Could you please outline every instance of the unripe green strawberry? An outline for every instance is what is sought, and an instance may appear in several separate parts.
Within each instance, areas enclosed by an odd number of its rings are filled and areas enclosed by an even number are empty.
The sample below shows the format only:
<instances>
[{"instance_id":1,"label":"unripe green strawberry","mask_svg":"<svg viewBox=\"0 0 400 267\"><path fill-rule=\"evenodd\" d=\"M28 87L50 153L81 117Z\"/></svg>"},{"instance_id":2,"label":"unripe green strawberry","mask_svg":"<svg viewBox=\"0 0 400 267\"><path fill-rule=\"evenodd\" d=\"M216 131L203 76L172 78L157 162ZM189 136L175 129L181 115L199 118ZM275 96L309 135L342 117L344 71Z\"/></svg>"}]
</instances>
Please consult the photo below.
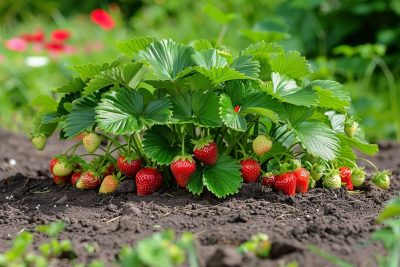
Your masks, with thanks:
<instances>
[{"instance_id":1,"label":"unripe green strawberry","mask_svg":"<svg viewBox=\"0 0 400 267\"><path fill-rule=\"evenodd\" d=\"M351 180L354 187L358 187L364 184L365 180L365 178L366 174L364 170L360 168L359 168L352 170L352 173Z\"/></svg>"},{"instance_id":2,"label":"unripe green strawberry","mask_svg":"<svg viewBox=\"0 0 400 267\"><path fill-rule=\"evenodd\" d=\"M34 145L37 150L41 151L45 148L46 144L47 138L45 135L41 134L40 135L34 136L31 140L32 144Z\"/></svg>"},{"instance_id":3,"label":"unripe green strawberry","mask_svg":"<svg viewBox=\"0 0 400 267\"><path fill-rule=\"evenodd\" d=\"M99 146L101 142L101 137L97 134L93 132L92 132L85 135L82 140L84 146L88 153L92 153L96 151Z\"/></svg>"},{"instance_id":4,"label":"unripe green strawberry","mask_svg":"<svg viewBox=\"0 0 400 267\"><path fill-rule=\"evenodd\" d=\"M321 179L324 174L326 167L323 165L314 165L311 170L310 173L313 180L317 181Z\"/></svg>"},{"instance_id":5,"label":"unripe green strawberry","mask_svg":"<svg viewBox=\"0 0 400 267\"><path fill-rule=\"evenodd\" d=\"M270 138L266 136L262 135L258 135L253 142L252 146L254 151L256 155L260 157L262 156L270 150L272 146L272 142Z\"/></svg>"},{"instance_id":6,"label":"unripe green strawberry","mask_svg":"<svg viewBox=\"0 0 400 267\"><path fill-rule=\"evenodd\" d=\"M344 131L346 135L350 138L352 138L355 134L358 128L358 123L351 119L347 121L346 121L344 125Z\"/></svg>"},{"instance_id":7,"label":"unripe green strawberry","mask_svg":"<svg viewBox=\"0 0 400 267\"><path fill-rule=\"evenodd\" d=\"M385 190L389 189L390 185L390 180L391 172L386 170L385 171L379 172L373 175L372 180L373 183L378 187Z\"/></svg>"},{"instance_id":8,"label":"unripe green strawberry","mask_svg":"<svg viewBox=\"0 0 400 267\"><path fill-rule=\"evenodd\" d=\"M66 176L70 175L73 171L73 169L72 165L67 162L63 161L59 161L54 167L53 170L53 174L56 176Z\"/></svg>"},{"instance_id":9,"label":"unripe green strawberry","mask_svg":"<svg viewBox=\"0 0 400 267\"><path fill-rule=\"evenodd\" d=\"M341 186L341 179L340 174L338 171L334 170L327 174L326 174L323 180L323 186L326 188L340 188Z\"/></svg>"}]
</instances>

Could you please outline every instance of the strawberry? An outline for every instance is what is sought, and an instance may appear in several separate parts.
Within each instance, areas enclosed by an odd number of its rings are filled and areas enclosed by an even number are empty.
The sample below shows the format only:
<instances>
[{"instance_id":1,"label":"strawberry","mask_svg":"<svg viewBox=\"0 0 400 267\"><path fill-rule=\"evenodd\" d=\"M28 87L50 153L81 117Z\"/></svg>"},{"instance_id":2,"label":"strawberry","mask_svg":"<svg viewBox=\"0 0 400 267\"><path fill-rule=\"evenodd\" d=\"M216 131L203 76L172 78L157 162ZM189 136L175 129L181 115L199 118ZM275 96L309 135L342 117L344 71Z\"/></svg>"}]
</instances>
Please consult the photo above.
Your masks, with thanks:
<instances>
[{"instance_id":1,"label":"strawberry","mask_svg":"<svg viewBox=\"0 0 400 267\"><path fill-rule=\"evenodd\" d=\"M147 167L145 167L138 171L136 175L136 186L138 195L149 195L153 193L161 188L163 182L163 178L161 173L155 168Z\"/></svg>"},{"instance_id":2,"label":"strawberry","mask_svg":"<svg viewBox=\"0 0 400 267\"><path fill-rule=\"evenodd\" d=\"M346 135L350 138L352 138L355 134L357 130L358 126L358 123L352 119L350 119L344 123L344 131Z\"/></svg>"},{"instance_id":3,"label":"strawberry","mask_svg":"<svg viewBox=\"0 0 400 267\"><path fill-rule=\"evenodd\" d=\"M296 192L301 193L305 193L308 191L308 187L310 178L310 174L308 170L304 168L300 167L301 168L298 168L293 172L296 177Z\"/></svg>"},{"instance_id":4,"label":"strawberry","mask_svg":"<svg viewBox=\"0 0 400 267\"><path fill-rule=\"evenodd\" d=\"M40 134L35 136L31 139L32 144L34 145L37 150L41 151L45 148L46 144L47 138L44 134Z\"/></svg>"},{"instance_id":5,"label":"strawberry","mask_svg":"<svg viewBox=\"0 0 400 267\"><path fill-rule=\"evenodd\" d=\"M83 137L82 141L85 148L88 153L93 153L96 151L100 144L102 139L101 138L99 135L93 132L87 134Z\"/></svg>"},{"instance_id":6,"label":"strawberry","mask_svg":"<svg viewBox=\"0 0 400 267\"><path fill-rule=\"evenodd\" d=\"M352 172L350 168L343 166L344 167L340 167L339 170L342 184L343 183L344 183L347 190L353 190L352 176Z\"/></svg>"},{"instance_id":7,"label":"strawberry","mask_svg":"<svg viewBox=\"0 0 400 267\"><path fill-rule=\"evenodd\" d=\"M143 159L136 157L132 157L134 158L129 157L125 158L125 157L121 155L117 160L117 165L120 171L125 175L129 177L134 177L140 169L143 162Z\"/></svg>"},{"instance_id":8,"label":"strawberry","mask_svg":"<svg viewBox=\"0 0 400 267\"><path fill-rule=\"evenodd\" d=\"M53 170L53 174L57 176L67 176L71 174L73 170L73 166L66 161L59 161L54 165Z\"/></svg>"},{"instance_id":9,"label":"strawberry","mask_svg":"<svg viewBox=\"0 0 400 267\"><path fill-rule=\"evenodd\" d=\"M76 188L81 189L93 189L97 188L100 184L100 180L99 178L94 172L90 171L86 171L82 173L80 177L76 183Z\"/></svg>"},{"instance_id":10,"label":"strawberry","mask_svg":"<svg viewBox=\"0 0 400 267\"><path fill-rule=\"evenodd\" d=\"M241 107L240 105L236 105L234 108L234 112L237 113L240 111Z\"/></svg>"},{"instance_id":11,"label":"strawberry","mask_svg":"<svg viewBox=\"0 0 400 267\"><path fill-rule=\"evenodd\" d=\"M117 176L115 175L109 175L105 177L102 182L99 191L99 193L112 193L116 191L120 183L120 182Z\"/></svg>"},{"instance_id":12,"label":"strawberry","mask_svg":"<svg viewBox=\"0 0 400 267\"><path fill-rule=\"evenodd\" d=\"M81 172L74 172L71 177L71 183L75 188L76 186L76 184L79 179L81 176Z\"/></svg>"},{"instance_id":13,"label":"strawberry","mask_svg":"<svg viewBox=\"0 0 400 267\"><path fill-rule=\"evenodd\" d=\"M386 170L385 171L379 172L373 175L372 180L373 183L378 187L385 190L389 189L390 185L390 178L391 172Z\"/></svg>"},{"instance_id":14,"label":"strawberry","mask_svg":"<svg viewBox=\"0 0 400 267\"><path fill-rule=\"evenodd\" d=\"M341 179L339 171L335 170L332 171L324 176L323 182L323 186L326 188L340 188L341 186Z\"/></svg>"},{"instance_id":15,"label":"strawberry","mask_svg":"<svg viewBox=\"0 0 400 267\"><path fill-rule=\"evenodd\" d=\"M312 168L310 173L313 180L317 181L321 179L325 172L326 168L324 165L314 165Z\"/></svg>"},{"instance_id":16,"label":"strawberry","mask_svg":"<svg viewBox=\"0 0 400 267\"><path fill-rule=\"evenodd\" d=\"M272 173L266 173L262 178L262 185L269 187L274 187L275 181L275 175Z\"/></svg>"},{"instance_id":17,"label":"strawberry","mask_svg":"<svg viewBox=\"0 0 400 267\"><path fill-rule=\"evenodd\" d=\"M261 157L262 156L270 150L272 146L272 142L270 138L266 136L262 135L258 135L254 140L252 144L253 150L257 156Z\"/></svg>"},{"instance_id":18,"label":"strawberry","mask_svg":"<svg viewBox=\"0 0 400 267\"><path fill-rule=\"evenodd\" d=\"M353 169L352 172L351 180L354 187L359 187L364 184L365 180L366 173L365 172L362 168L355 168L357 169Z\"/></svg>"},{"instance_id":19,"label":"strawberry","mask_svg":"<svg viewBox=\"0 0 400 267\"><path fill-rule=\"evenodd\" d=\"M173 161L170 166L170 168L176 180L177 184L181 187L186 187L189 181L191 176L193 175L196 170L196 164L192 157L190 156L177 156Z\"/></svg>"},{"instance_id":20,"label":"strawberry","mask_svg":"<svg viewBox=\"0 0 400 267\"><path fill-rule=\"evenodd\" d=\"M69 182L71 177L70 175L66 176L58 176L54 175L53 178L53 180L56 185L65 184Z\"/></svg>"},{"instance_id":21,"label":"strawberry","mask_svg":"<svg viewBox=\"0 0 400 267\"><path fill-rule=\"evenodd\" d=\"M195 145L194 150L193 152L195 157L200 161L206 165L210 166L215 164L217 160L218 156L218 149L217 145L213 140L209 139L201 139L193 142Z\"/></svg>"},{"instance_id":22,"label":"strawberry","mask_svg":"<svg viewBox=\"0 0 400 267\"><path fill-rule=\"evenodd\" d=\"M296 187L296 177L293 172L286 172L275 177L275 182L274 186L275 190L283 192L285 195L289 196L293 196L295 195Z\"/></svg>"},{"instance_id":23,"label":"strawberry","mask_svg":"<svg viewBox=\"0 0 400 267\"><path fill-rule=\"evenodd\" d=\"M53 171L54 167L58 162L58 158L54 158L56 157L53 158L50 160L49 169L52 175L54 175Z\"/></svg>"},{"instance_id":24,"label":"strawberry","mask_svg":"<svg viewBox=\"0 0 400 267\"><path fill-rule=\"evenodd\" d=\"M241 174L245 182L248 183L257 182L261 172L261 167L259 163L255 159L251 158L247 158L240 161L241 167Z\"/></svg>"}]
</instances>

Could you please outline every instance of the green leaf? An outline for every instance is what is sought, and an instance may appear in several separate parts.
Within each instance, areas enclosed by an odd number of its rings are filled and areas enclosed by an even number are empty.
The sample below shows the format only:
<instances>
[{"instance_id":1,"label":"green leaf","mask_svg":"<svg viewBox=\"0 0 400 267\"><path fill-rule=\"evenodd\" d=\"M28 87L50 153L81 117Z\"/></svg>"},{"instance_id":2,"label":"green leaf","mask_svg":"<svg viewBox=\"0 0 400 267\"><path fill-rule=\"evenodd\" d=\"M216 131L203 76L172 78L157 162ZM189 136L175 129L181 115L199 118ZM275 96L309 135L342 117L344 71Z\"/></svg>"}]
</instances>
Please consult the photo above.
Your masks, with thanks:
<instances>
[{"instance_id":1,"label":"green leaf","mask_svg":"<svg viewBox=\"0 0 400 267\"><path fill-rule=\"evenodd\" d=\"M308 63L304 56L303 58L298 51L290 51L285 53L279 54L269 54L269 63L273 72L277 72L288 76L295 79L304 77L310 74L310 68Z\"/></svg>"},{"instance_id":2,"label":"green leaf","mask_svg":"<svg viewBox=\"0 0 400 267\"><path fill-rule=\"evenodd\" d=\"M57 113L58 117L62 117L70 113L70 110L66 109L66 106L68 106L73 103L72 102L81 97L81 93L79 92L74 92L66 94L60 99L60 100L58 104L57 111Z\"/></svg>"},{"instance_id":3,"label":"green leaf","mask_svg":"<svg viewBox=\"0 0 400 267\"><path fill-rule=\"evenodd\" d=\"M203 191L204 187L203 178L203 169L201 165L199 164L196 165L196 170L195 172L190 179L190 180L186 188L192 193L196 195L200 195Z\"/></svg>"},{"instance_id":4,"label":"green leaf","mask_svg":"<svg viewBox=\"0 0 400 267\"><path fill-rule=\"evenodd\" d=\"M204 50L208 50L213 48L213 46L209 40L203 39L197 39L199 40L195 40L191 42L190 41L190 46L194 47L195 49L195 50L199 51Z\"/></svg>"},{"instance_id":5,"label":"green leaf","mask_svg":"<svg viewBox=\"0 0 400 267\"><path fill-rule=\"evenodd\" d=\"M52 122L47 123L45 119L49 116L50 116L54 119L55 118L57 118L57 113L53 112L49 113L45 113L44 111L39 111L34 118L33 123L33 128L32 133L35 135L43 134L48 137L52 135L57 127L58 123L56 122L50 121Z\"/></svg>"},{"instance_id":6,"label":"green leaf","mask_svg":"<svg viewBox=\"0 0 400 267\"><path fill-rule=\"evenodd\" d=\"M32 106L34 106L39 107L42 112L49 112L56 111L58 106L57 102L53 97L46 95L39 95L32 100Z\"/></svg>"},{"instance_id":7,"label":"green leaf","mask_svg":"<svg viewBox=\"0 0 400 267\"><path fill-rule=\"evenodd\" d=\"M230 66L239 72L244 74L248 77L258 78L260 70L260 65L258 61L254 60L253 61L253 56L249 55L242 55L244 56L240 56L233 61Z\"/></svg>"},{"instance_id":8,"label":"green leaf","mask_svg":"<svg viewBox=\"0 0 400 267\"><path fill-rule=\"evenodd\" d=\"M193 69L207 77L214 83L212 84L218 84L227 81L231 80L248 79L254 79L251 77L249 77L244 74L239 72L234 69L229 67L230 66L227 66L223 67L218 67L210 69L208 69L201 67L193 67Z\"/></svg>"},{"instance_id":9,"label":"green leaf","mask_svg":"<svg viewBox=\"0 0 400 267\"><path fill-rule=\"evenodd\" d=\"M271 73L272 86L264 86L263 89L276 98L284 102L290 103L294 105L305 106L309 107L318 104L318 99L317 95L314 90L310 88L304 87L306 88L299 88L294 80L275 72Z\"/></svg>"},{"instance_id":10,"label":"green leaf","mask_svg":"<svg viewBox=\"0 0 400 267\"><path fill-rule=\"evenodd\" d=\"M228 24L237 16L233 13L227 13L219 9L213 5L211 4L207 4L204 8L204 12L210 17L217 22L221 23L222 24Z\"/></svg>"},{"instance_id":11,"label":"green leaf","mask_svg":"<svg viewBox=\"0 0 400 267\"><path fill-rule=\"evenodd\" d=\"M144 50L145 49L152 43L156 41L156 38L152 37L137 37L127 40L117 41L117 49L124 54L129 57L134 57L140 50Z\"/></svg>"},{"instance_id":12,"label":"green leaf","mask_svg":"<svg viewBox=\"0 0 400 267\"><path fill-rule=\"evenodd\" d=\"M333 81L325 80L317 80L308 84L305 88L313 89L317 93L318 97L319 106L326 108L337 110L343 112L350 106L350 98L348 90L341 84L337 82Z\"/></svg>"},{"instance_id":13,"label":"green leaf","mask_svg":"<svg viewBox=\"0 0 400 267\"><path fill-rule=\"evenodd\" d=\"M276 43L266 43L265 41L261 41L250 45L247 48L243 50L241 54L244 55L263 56L273 53L283 53L285 52L282 46Z\"/></svg>"},{"instance_id":14,"label":"green leaf","mask_svg":"<svg viewBox=\"0 0 400 267\"><path fill-rule=\"evenodd\" d=\"M291 127L296 127L296 125L308 119L313 115L314 111L315 110L306 107L293 105L289 104L285 104L284 106L285 114L279 114L285 116L287 121L293 126Z\"/></svg>"},{"instance_id":15,"label":"green leaf","mask_svg":"<svg viewBox=\"0 0 400 267\"><path fill-rule=\"evenodd\" d=\"M235 112L231 100L228 95L224 94L223 93L220 97L220 109L219 113L222 120L226 126L235 130L240 131L245 131L247 128L247 124L245 118L242 116L237 112Z\"/></svg>"},{"instance_id":16,"label":"green leaf","mask_svg":"<svg viewBox=\"0 0 400 267\"><path fill-rule=\"evenodd\" d=\"M64 127L65 137L69 138L73 137L85 131L90 129L94 126L95 122L95 108L98 104L100 100L100 96L98 92L97 94L91 94L78 99L72 103L72 108L71 112L67 116L66 121Z\"/></svg>"},{"instance_id":17,"label":"green leaf","mask_svg":"<svg viewBox=\"0 0 400 267\"><path fill-rule=\"evenodd\" d=\"M231 80L233 81L228 81L226 84L226 92L229 96L230 97L233 104L233 105L237 105L240 104L245 96L245 86L242 81L238 80Z\"/></svg>"},{"instance_id":18,"label":"green leaf","mask_svg":"<svg viewBox=\"0 0 400 267\"><path fill-rule=\"evenodd\" d=\"M277 114L271 110L265 108L255 107L251 107L239 112L242 114L256 114L269 119L275 123L277 123L279 119Z\"/></svg>"},{"instance_id":19,"label":"green leaf","mask_svg":"<svg viewBox=\"0 0 400 267\"><path fill-rule=\"evenodd\" d=\"M170 164L174 158L176 156L180 153L180 149L177 142L174 138L174 134L168 126L155 125L150 129L145 132L143 139L143 146L145 154L150 158L160 164Z\"/></svg>"},{"instance_id":20,"label":"green leaf","mask_svg":"<svg viewBox=\"0 0 400 267\"><path fill-rule=\"evenodd\" d=\"M204 171L203 179L204 183L209 191L210 191L218 197L221 198L237 193L241 187L242 179L240 171L240 167L239 163L235 160L227 156L223 155L219 155L218 159L216 164L210 167L206 167Z\"/></svg>"},{"instance_id":21,"label":"green leaf","mask_svg":"<svg viewBox=\"0 0 400 267\"><path fill-rule=\"evenodd\" d=\"M59 93L65 93L78 92L83 91L86 84L83 82L81 78L75 78L71 80L65 85L56 89L55 91Z\"/></svg>"},{"instance_id":22,"label":"green leaf","mask_svg":"<svg viewBox=\"0 0 400 267\"><path fill-rule=\"evenodd\" d=\"M325 124L321 122L317 121L304 121L299 123L294 127L294 131L296 136L303 146L310 154L321 158L325 160L333 160L338 153L339 149L339 141L337 137L336 138L336 133Z\"/></svg>"},{"instance_id":23,"label":"green leaf","mask_svg":"<svg viewBox=\"0 0 400 267\"><path fill-rule=\"evenodd\" d=\"M346 120L346 116L342 114L336 114L336 112L334 111L327 111L329 112L325 112L325 114L329 119L331 123L332 127L333 130L339 133L344 133L344 124Z\"/></svg>"},{"instance_id":24,"label":"green leaf","mask_svg":"<svg viewBox=\"0 0 400 267\"><path fill-rule=\"evenodd\" d=\"M350 146L350 147L358 149L358 150L367 155L372 156L379 152L379 148L377 144L370 144L360 138L356 136L352 138L350 138L343 134L337 134L337 136L341 141L341 142Z\"/></svg>"},{"instance_id":25,"label":"green leaf","mask_svg":"<svg viewBox=\"0 0 400 267\"><path fill-rule=\"evenodd\" d=\"M192 93L188 92L181 94L175 97L171 98L171 100L173 107L173 118L175 121L175 123L193 123L200 126L207 127L217 127L221 125L221 120L219 116L219 99L216 93L209 91L204 92L199 90Z\"/></svg>"},{"instance_id":26,"label":"green leaf","mask_svg":"<svg viewBox=\"0 0 400 267\"><path fill-rule=\"evenodd\" d=\"M134 90L123 88L104 94L100 104L96 108L96 120L100 128L107 132L118 134L124 134L141 131L146 126L151 126L154 124L163 124L168 122L172 115L171 104L167 98L151 101L146 105L144 102L144 95Z\"/></svg>"},{"instance_id":27,"label":"green leaf","mask_svg":"<svg viewBox=\"0 0 400 267\"><path fill-rule=\"evenodd\" d=\"M139 51L139 58L144 61L148 63L152 68L155 74L162 80L175 80L178 73L191 66L194 64L191 56L195 51L192 47L180 44L177 43L169 39L167 40L165 39L151 44L144 50Z\"/></svg>"},{"instance_id":28,"label":"green leaf","mask_svg":"<svg viewBox=\"0 0 400 267\"><path fill-rule=\"evenodd\" d=\"M93 64L89 63L89 64L78 65L70 66L70 69L78 74L79 74L80 78L84 81L95 76L95 75L99 74L103 71L108 69L109 68L109 64L106 64L108 63L102 65L98 64Z\"/></svg>"},{"instance_id":29,"label":"green leaf","mask_svg":"<svg viewBox=\"0 0 400 267\"><path fill-rule=\"evenodd\" d=\"M400 216L400 196L389 201L385 206L385 207L382 212L378 215L377 220L381 222L385 220L394 218Z\"/></svg>"},{"instance_id":30,"label":"green leaf","mask_svg":"<svg viewBox=\"0 0 400 267\"><path fill-rule=\"evenodd\" d=\"M193 61L199 66L209 70L214 67L216 68L223 67L227 65L227 60L223 57L218 54L216 49L210 49L208 50L196 51L192 56Z\"/></svg>"},{"instance_id":31,"label":"green leaf","mask_svg":"<svg viewBox=\"0 0 400 267\"><path fill-rule=\"evenodd\" d=\"M112 85L116 84L122 85L126 87L135 88L141 81L143 79L144 73L143 65L140 63L134 62L136 63L129 63L109 69L98 74L93 77L87 84L85 88L85 94L89 94L97 91L102 88Z\"/></svg>"}]
</instances>

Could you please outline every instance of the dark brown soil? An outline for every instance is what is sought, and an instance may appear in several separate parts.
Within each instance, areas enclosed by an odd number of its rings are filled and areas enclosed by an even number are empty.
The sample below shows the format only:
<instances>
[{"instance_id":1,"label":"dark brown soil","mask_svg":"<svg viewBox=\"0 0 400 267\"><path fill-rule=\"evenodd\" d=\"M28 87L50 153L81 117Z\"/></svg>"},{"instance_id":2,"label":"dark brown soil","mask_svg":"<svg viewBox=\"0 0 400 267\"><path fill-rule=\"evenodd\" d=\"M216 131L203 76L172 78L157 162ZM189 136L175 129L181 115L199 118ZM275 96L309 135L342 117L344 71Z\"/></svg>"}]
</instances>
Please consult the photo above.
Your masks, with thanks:
<instances>
[{"instance_id":1,"label":"dark brown soil","mask_svg":"<svg viewBox=\"0 0 400 267\"><path fill-rule=\"evenodd\" d=\"M78 255L77 262L88 262L94 259L101 259L111 266L119 249L124 245L134 245L138 240L163 229L171 228L178 232L189 231L195 234L201 266L244 266L248 267L279 266L294 260L301 266L333 266L307 250L307 244L313 244L358 266L377 266L374 255L384 253L380 244L369 242L370 233L377 229L374 219L381 209L385 201L400 194L399 170L400 164L399 146L388 143L382 145L381 152L374 160L380 167L393 169L394 173L391 190L382 191L368 184L362 192L350 194L343 190L316 189L307 194L289 198L273 192L269 189L255 184L243 186L240 195L223 200L218 200L207 194L196 198L184 190L161 192L148 197L140 197L130 192L133 186L132 181L125 181L119 192L110 196L100 196L94 191L81 192L67 185L57 186L53 184L48 171L48 162L51 156L63 150L65 145L51 140L45 152L36 152L26 138L0 131L0 253L9 248L11 239L22 230L32 230L35 226L61 219L69 224L60 237L72 240ZM260 260L248 255L242 257L234 252L233 248L257 232L267 233L273 241L273 259ZM96 251L92 254L88 254L84 247L88 243L94 244ZM9 165L13 159L17 161L15 166ZM60 262L57 266L71 264L66 262Z\"/></svg>"}]
</instances>

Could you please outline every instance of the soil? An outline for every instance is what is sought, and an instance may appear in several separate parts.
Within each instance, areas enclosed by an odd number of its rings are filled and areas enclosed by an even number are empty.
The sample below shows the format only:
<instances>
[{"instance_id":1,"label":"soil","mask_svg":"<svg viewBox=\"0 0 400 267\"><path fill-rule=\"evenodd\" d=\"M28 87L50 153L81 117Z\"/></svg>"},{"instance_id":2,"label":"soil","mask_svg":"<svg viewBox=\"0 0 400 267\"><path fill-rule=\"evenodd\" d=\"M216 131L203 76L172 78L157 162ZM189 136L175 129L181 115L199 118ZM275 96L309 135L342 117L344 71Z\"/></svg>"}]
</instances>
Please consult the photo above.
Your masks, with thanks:
<instances>
[{"instance_id":1,"label":"soil","mask_svg":"<svg viewBox=\"0 0 400 267\"><path fill-rule=\"evenodd\" d=\"M238 195L222 200L217 199L207 194L197 197L193 196L184 190L173 190L160 192L148 197L141 197L132 193L133 181L125 181L117 193L107 196L98 195L96 191L79 191L67 185L55 186L48 170L48 163L51 156L63 150L67 146L51 139L44 153L35 151L28 140L24 137L0 131L0 253L10 248L11 241L21 230L33 230L35 226L62 219L69 224L60 237L71 239L78 255L77 262L87 263L94 259L102 259L110 267L122 245L134 245L138 240L164 229L173 229L178 233L189 231L195 234L198 253L201 266L244 266L248 267L279 266L295 261L301 266L334 266L307 250L307 244L313 244L324 250L357 266L377 266L375 255L384 253L380 244L369 241L371 233L380 226L373 221L385 202L400 194L400 181L399 177L400 157L399 145L388 143L381 144L381 152L373 160L379 167L392 169L394 173L390 190L384 191L376 188L369 183L358 193L349 193L342 189L335 190L313 189L308 194L286 197L258 184L245 184ZM268 234L273 242L272 259L261 260L249 255L238 255L233 248L248 239L251 235L260 232ZM84 247L87 243L94 245L95 251L90 255ZM53 266L69 266L73 264L65 260L61 260ZM46 238L38 234L35 242L41 242Z\"/></svg>"}]
</instances>

